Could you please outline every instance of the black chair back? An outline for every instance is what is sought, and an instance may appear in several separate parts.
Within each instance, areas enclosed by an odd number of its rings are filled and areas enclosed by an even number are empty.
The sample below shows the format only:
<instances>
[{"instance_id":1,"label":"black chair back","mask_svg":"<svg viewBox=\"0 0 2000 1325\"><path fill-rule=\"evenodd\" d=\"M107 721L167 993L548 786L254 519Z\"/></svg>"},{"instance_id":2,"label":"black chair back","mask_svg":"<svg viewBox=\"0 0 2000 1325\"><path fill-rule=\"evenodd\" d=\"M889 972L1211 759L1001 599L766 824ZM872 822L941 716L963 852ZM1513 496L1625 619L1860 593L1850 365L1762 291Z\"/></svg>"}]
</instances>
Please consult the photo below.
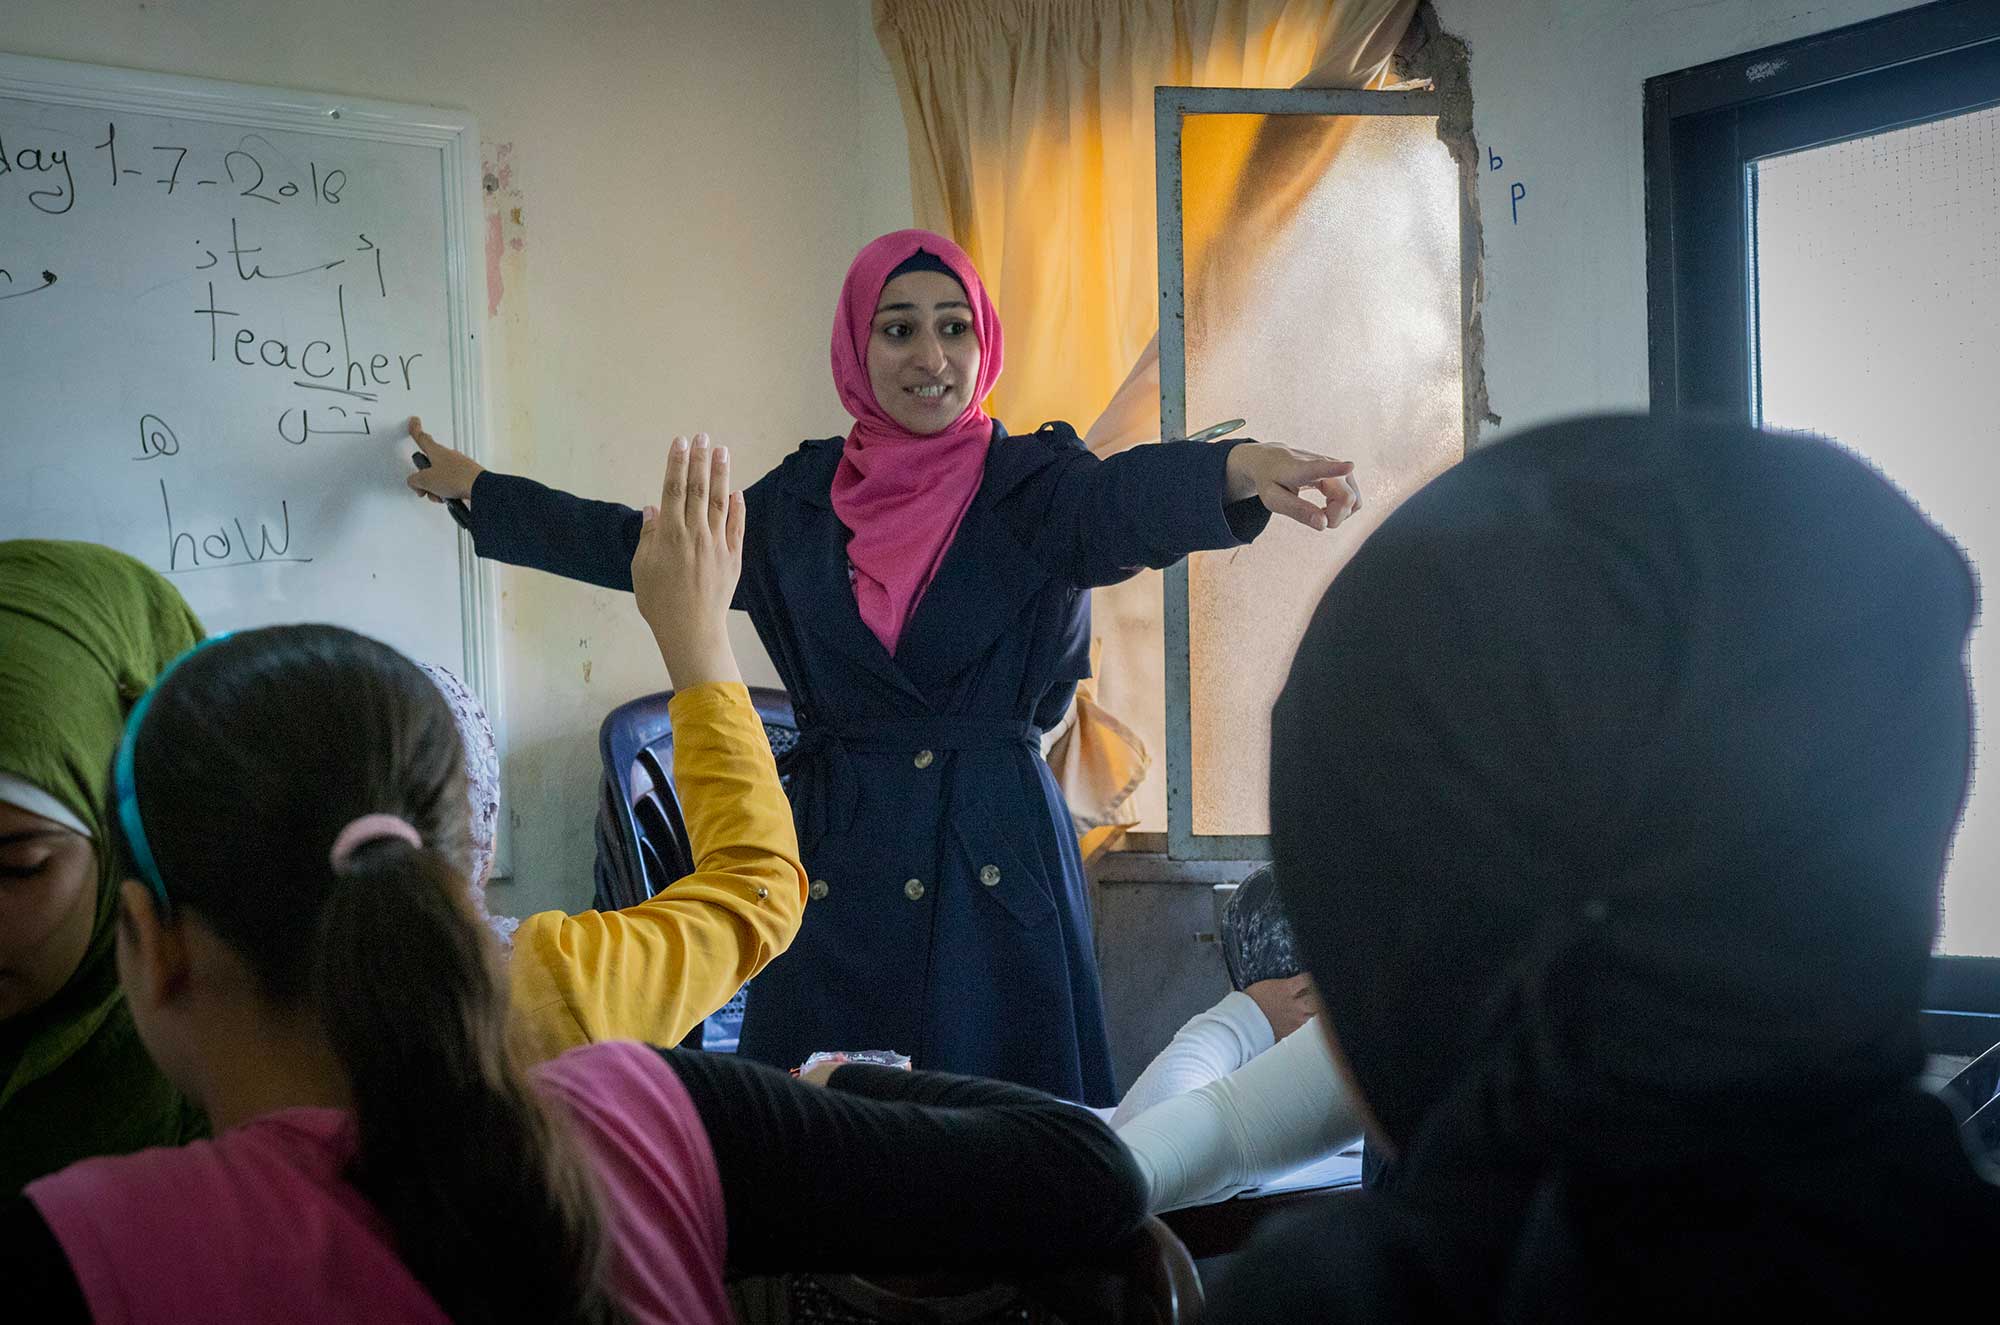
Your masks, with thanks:
<instances>
[{"instance_id":1,"label":"black chair back","mask_svg":"<svg viewBox=\"0 0 2000 1325\"><path fill-rule=\"evenodd\" d=\"M600 726L600 743L603 778L596 828L595 905L598 910L618 910L641 903L694 869L685 822L672 780L673 736L668 711L672 691L639 697L611 711ZM751 698L775 755L781 759L797 743L798 731L791 700L782 689L750 687Z\"/></svg>"}]
</instances>

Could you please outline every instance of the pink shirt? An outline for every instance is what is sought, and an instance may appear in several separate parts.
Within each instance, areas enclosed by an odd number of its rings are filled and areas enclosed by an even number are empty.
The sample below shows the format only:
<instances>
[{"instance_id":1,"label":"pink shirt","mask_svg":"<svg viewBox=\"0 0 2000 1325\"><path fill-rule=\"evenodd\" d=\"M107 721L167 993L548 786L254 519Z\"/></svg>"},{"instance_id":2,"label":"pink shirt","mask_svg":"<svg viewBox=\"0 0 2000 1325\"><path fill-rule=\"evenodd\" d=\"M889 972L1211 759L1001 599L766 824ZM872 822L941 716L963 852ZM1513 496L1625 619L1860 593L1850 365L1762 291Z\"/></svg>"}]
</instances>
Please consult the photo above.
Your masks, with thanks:
<instances>
[{"instance_id":1,"label":"pink shirt","mask_svg":"<svg viewBox=\"0 0 2000 1325\"><path fill-rule=\"evenodd\" d=\"M373 1207L339 1176L355 1145L351 1118L342 1110L299 1108L266 1115L211 1141L80 1162L25 1189L70 1260L90 1311L100 1325L127 1322L400 1322L449 1325L442 1311L400 1262ZM536 1069L538 1089L563 1103L597 1172L612 1231L614 1288L632 1321L726 1325L733 1319L723 1288L725 1225L721 1184L705 1130L677 1076L653 1049L633 1043L604 1042L574 1050Z\"/></svg>"}]
</instances>

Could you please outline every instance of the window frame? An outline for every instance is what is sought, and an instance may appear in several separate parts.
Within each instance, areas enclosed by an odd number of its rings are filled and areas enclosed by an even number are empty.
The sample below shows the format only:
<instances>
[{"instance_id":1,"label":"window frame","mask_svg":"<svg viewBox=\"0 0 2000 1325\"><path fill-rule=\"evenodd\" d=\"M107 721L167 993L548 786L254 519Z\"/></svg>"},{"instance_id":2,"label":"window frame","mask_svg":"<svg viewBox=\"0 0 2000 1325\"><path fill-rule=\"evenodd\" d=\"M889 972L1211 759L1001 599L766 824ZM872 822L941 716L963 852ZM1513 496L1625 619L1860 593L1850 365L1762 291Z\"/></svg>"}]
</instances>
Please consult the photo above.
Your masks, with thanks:
<instances>
[{"instance_id":1,"label":"window frame","mask_svg":"<svg viewBox=\"0 0 2000 1325\"><path fill-rule=\"evenodd\" d=\"M1718 413L1754 421L1755 310L1747 281L1753 239L1746 173L1754 159L1820 146L2000 103L2000 14L1988 0L1946 0L1879 19L1649 79L1645 82L1645 191L1651 408Z\"/></svg>"},{"instance_id":2,"label":"window frame","mask_svg":"<svg viewBox=\"0 0 2000 1325\"><path fill-rule=\"evenodd\" d=\"M1163 86L1155 88L1155 140L1160 314L1158 344L1162 438L1187 436L1182 134L1185 118L1195 115L1398 115L1443 118L1444 99L1435 89L1257 89ZM1193 830L1191 683L1188 562L1184 558L1164 570L1165 702L1168 858L1177 861L1267 862L1270 858L1269 835L1197 834ZM1464 339L1471 317L1478 238L1466 189L1459 194L1461 362L1469 363ZM1469 453L1476 434L1470 374L1461 371L1466 397L1463 409L1465 451Z\"/></svg>"},{"instance_id":3,"label":"window frame","mask_svg":"<svg viewBox=\"0 0 2000 1325\"><path fill-rule=\"evenodd\" d=\"M1759 424L1755 293L1750 283L1754 253L1753 161L2000 105L2000 9L1987 0L1941 0L1884 17L1648 79L1643 90L1650 400L1653 410L1707 413ZM2000 1040L2000 957L1942 955L1933 957L1925 1027L1935 1052L1977 1053Z\"/></svg>"}]
</instances>

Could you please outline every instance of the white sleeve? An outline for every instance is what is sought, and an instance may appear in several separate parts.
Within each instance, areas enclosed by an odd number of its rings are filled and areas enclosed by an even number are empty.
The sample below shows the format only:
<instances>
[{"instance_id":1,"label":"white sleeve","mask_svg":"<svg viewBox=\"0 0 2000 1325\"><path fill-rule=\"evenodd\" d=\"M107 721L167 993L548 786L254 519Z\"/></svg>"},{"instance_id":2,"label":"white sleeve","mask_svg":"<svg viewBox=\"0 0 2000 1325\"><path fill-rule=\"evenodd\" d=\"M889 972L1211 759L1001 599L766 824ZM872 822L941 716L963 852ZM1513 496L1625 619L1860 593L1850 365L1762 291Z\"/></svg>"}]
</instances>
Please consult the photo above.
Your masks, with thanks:
<instances>
[{"instance_id":1,"label":"white sleeve","mask_svg":"<svg viewBox=\"0 0 2000 1325\"><path fill-rule=\"evenodd\" d=\"M1273 1029L1256 1002L1243 992L1232 992L1211 1008L1190 1019L1133 1084L1114 1113L1111 1126L1118 1128L1161 1102L1229 1075L1274 1045Z\"/></svg>"},{"instance_id":2,"label":"white sleeve","mask_svg":"<svg viewBox=\"0 0 2000 1325\"><path fill-rule=\"evenodd\" d=\"M1146 1178L1151 1213L1220 1200L1299 1168L1337 1149L1362 1133L1358 1115L1341 1086L1330 1050L1314 1019L1235 1073L1161 1103L1116 1129Z\"/></svg>"}]
</instances>

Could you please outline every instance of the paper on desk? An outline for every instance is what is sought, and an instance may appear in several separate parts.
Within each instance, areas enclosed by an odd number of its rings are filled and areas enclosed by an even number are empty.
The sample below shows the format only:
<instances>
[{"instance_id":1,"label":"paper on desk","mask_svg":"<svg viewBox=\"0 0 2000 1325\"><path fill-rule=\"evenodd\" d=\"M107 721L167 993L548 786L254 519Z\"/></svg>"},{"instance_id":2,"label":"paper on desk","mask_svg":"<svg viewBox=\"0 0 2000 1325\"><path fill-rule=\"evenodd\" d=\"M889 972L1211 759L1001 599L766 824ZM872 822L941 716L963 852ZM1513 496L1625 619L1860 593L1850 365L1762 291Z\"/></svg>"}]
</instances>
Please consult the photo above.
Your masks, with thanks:
<instances>
[{"instance_id":1,"label":"paper on desk","mask_svg":"<svg viewBox=\"0 0 2000 1325\"><path fill-rule=\"evenodd\" d=\"M1240 1192L1238 1200L1320 1188L1359 1186L1361 1179L1362 1161L1357 1142L1259 1186Z\"/></svg>"}]
</instances>

